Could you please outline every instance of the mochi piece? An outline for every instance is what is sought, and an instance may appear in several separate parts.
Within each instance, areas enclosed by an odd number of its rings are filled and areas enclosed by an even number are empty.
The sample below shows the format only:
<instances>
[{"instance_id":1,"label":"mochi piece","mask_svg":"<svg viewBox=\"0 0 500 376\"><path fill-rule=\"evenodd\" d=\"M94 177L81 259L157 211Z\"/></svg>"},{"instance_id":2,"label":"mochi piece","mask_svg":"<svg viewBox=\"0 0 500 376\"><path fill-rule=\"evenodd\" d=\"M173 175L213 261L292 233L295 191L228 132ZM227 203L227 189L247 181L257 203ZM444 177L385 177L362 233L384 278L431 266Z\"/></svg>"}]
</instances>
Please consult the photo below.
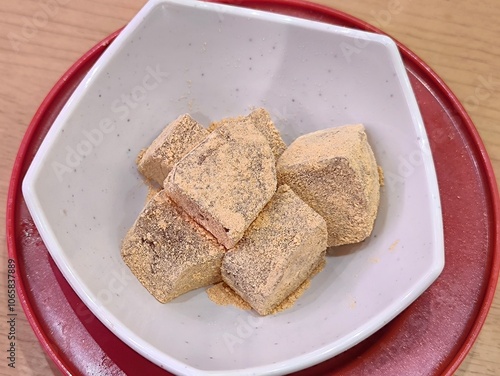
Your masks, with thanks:
<instances>
[{"instance_id":1,"label":"mochi piece","mask_svg":"<svg viewBox=\"0 0 500 376\"><path fill-rule=\"evenodd\" d=\"M226 124L216 129L197 146L176 164L164 183L165 190L169 197L206 229L210 232L227 248L231 248L239 241L250 224L273 195L276 189L276 179L275 158L265 137L252 125L245 122L234 124Z\"/></svg>"},{"instance_id":2,"label":"mochi piece","mask_svg":"<svg viewBox=\"0 0 500 376\"><path fill-rule=\"evenodd\" d=\"M279 131L275 126L268 111L262 108L257 108L248 115L249 119L252 123L264 136L268 141L276 160L280 157L287 147L281 136Z\"/></svg>"},{"instance_id":3,"label":"mochi piece","mask_svg":"<svg viewBox=\"0 0 500 376\"><path fill-rule=\"evenodd\" d=\"M212 131L223 125L236 124L243 122L249 122L257 128L264 136L267 140L277 161L286 148L286 145L274 124L268 111L262 108L257 108L251 112L248 116L230 117L211 123L208 128L208 131Z\"/></svg>"},{"instance_id":4,"label":"mochi piece","mask_svg":"<svg viewBox=\"0 0 500 376\"><path fill-rule=\"evenodd\" d=\"M327 230L325 220L306 204L286 185L282 185L249 228L239 243L224 255L221 272L224 282L228 285L260 314L265 315L269 314L286 298L295 291L313 272L318 265L324 261L327 239Z\"/></svg>"},{"instance_id":5,"label":"mochi piece","mask_svg":"<svg viewBox=\"0 0 500 376\"><path fill-rule=\"evenodd\" d=\"M278 184L288 184L294 191L301 198L325 219L328 227L328 247L359 242L368 237L372 231L377 213L380 197L380 181L378 167L372 150L368 142L363 124L356 124L322 130L304 135L296 139L281 156L277 164Z\"/></svg>"},{"instance_id":6,"label":"mochi piece","mask_svg":"<svg viewBox=\"0 0 500 376\"><path fill-rule=\"evenodd\" d=\"M210 132L212 132L218 128L225 125L230 125L235 124L237 125L243 123L247 121L247 116L239 116L235 117L227 117L210 123L207 129Z\"/></svg>"},{"instance_id":7,"label":"mochi piece","mask_svg":"<svg viewBox=\"0 0 500 376\"><path fill-rule=\"evenodd\" d=\"M147 149L139 154L138 159L138 169L146 178L157 183L161 186L163 182L175 163L208 135L209 133L206 129L187 114L180 116L165 127L163 131L157 137Z\"/></svg>"},{"instance_id":8,"label":"mochi piece","mask_svg":"<svg viewBox=\"0 0 500 376\"><path fill-rule=\"evenodd\" d=\"M132 227L128 232L122 244L121 253L123 260L145 288L161 303L165 303L186 292L221 281L220 268L225 248L219 245L214 237L175 206L173 202L165 196L164 191L160 191L148 202Z\"/></svg>"}]
</instances>

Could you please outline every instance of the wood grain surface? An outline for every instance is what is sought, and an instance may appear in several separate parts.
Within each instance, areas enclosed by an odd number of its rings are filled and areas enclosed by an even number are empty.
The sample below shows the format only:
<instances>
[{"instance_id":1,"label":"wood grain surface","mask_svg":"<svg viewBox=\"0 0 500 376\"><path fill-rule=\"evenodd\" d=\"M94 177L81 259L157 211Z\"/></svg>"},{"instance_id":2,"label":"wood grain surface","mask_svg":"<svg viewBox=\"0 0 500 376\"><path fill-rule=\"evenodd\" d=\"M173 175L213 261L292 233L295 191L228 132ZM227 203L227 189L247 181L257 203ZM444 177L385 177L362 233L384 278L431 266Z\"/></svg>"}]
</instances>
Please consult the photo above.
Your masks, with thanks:
<instances>
[{"instance_id":1,"label":"wood grain surface","mask_svg":"<svg viewBox=\"0 0 500 376\"><path fill-rule=\"evenodd\" d=\"M54 375L59 373L44 353L23 313L18 309L16 328L17 340L16 369L9 368L7 358L7 254L5 234L5 206L11 170L20 142L31 119L43 99L60 76L84 53L100 40L127 23L144 4L145 0L94 0L88 1L66 0L0 0L0 205L0 312L0 375ZM347 12L377 26L407 46L435 70L464 104L483 139L493 164L496 175L500 176L500 2L496 0L367 0L318 0L318 2ZM500 294L497 293L486 322L476 343L456 374L460 376L469 375L500 375Z\"/></svg>"}]
</instances>

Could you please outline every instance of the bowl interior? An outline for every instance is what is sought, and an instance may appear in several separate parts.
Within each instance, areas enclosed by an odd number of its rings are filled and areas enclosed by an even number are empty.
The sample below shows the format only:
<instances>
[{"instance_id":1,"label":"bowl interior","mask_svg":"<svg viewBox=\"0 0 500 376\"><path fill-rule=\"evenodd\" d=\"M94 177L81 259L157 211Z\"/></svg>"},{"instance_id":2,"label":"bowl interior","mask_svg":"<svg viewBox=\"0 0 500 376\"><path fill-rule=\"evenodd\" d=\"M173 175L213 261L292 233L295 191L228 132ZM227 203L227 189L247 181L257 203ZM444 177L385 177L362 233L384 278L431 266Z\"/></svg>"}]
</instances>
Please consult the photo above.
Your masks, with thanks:
<instances>
[{"instance_id":1,"label":"bowl interior","mask_svg":"<svg viewBox=\"0 0 500 376\"><path fill-rule=\"evenodd\" d=\"M128 344L154 362L176 373L200 373L215 371L220 374L283 373L304 368L344 351L376 331L415 300L438 276L444 264L443 235L438 191L433 162L419 110L395 43L387 37L279 15L214 4L182 1L150 1L115 40L77 89L50 130L26 176L22 189L32 216L54 260L77 293L99 319ZM196 290L162 306L138 282L121 259L119 247L124 236L145 204L146 188L133 163L139 151L148 145L168 122L186 112L204 124L228 116L245 114L255 107L266 107L287 142L307 132L348 123L364 123L377 160L384 170L386 179L375 228L370 238L360 244L337 248L330 253L325 270L314 278L311 286L292 309L267 318L231 307L220 307L209 301L203 289Z\"/></svg>"}]
</instances>

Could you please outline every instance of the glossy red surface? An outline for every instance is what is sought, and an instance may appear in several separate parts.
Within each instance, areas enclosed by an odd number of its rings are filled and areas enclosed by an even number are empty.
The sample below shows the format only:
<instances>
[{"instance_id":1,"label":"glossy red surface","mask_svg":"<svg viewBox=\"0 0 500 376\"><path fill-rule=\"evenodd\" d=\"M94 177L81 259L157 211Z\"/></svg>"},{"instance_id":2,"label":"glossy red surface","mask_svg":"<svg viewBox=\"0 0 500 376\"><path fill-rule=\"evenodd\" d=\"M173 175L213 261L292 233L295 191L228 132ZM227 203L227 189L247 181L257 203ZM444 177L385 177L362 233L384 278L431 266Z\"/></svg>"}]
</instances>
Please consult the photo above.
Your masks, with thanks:
<instances>
[{"instance_id":1,"label":"glossy red surface","mask_svg":"<svg viewBox=\"0 0 500 376\"><path fill-rule=\"evenodd\" d=\"M440 277L424 294L399 316L368 339L340 355L296 375L340 374L345 375L451 375L466 355L481 329L492 301L500 267L499 234L499 201L495 178L487 154L475 128L457 99L438 77L417 57L403 46L399 45L429 136L437 172L443 212L446 265ZM27 317L44 348L64 374L122 375L167 375L167 373L132 350L111 333L86 307L69 286L51 259L28 212L21 193L21 182L34 155L65 102L92 65L118 34L114 33L83 56L57 83L41 105L30 125L21 145L13 170L7 205L7 238L10 257L18 261L18 293ZM372 26L341 12L317 5L296 1L236 1L224 2L246 7L276 12L364 30L380 32Z\"/></svg>"}]
</instances>

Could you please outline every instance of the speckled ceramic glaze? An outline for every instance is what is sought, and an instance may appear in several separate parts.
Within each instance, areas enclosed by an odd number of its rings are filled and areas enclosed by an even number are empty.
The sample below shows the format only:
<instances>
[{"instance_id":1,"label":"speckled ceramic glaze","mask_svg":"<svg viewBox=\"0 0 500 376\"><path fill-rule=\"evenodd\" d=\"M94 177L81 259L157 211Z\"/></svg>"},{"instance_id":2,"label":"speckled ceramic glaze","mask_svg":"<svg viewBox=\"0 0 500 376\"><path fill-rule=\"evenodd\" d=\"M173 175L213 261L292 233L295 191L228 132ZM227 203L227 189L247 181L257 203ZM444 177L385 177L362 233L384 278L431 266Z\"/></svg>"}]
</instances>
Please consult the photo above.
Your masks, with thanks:
<instances>
[{"instance_id":1,"label":"speckled ceramic glaze","mask_svg":"<svg viewBox=\"0 0 500 376\"><path fill-rule=\"evenodd\" d=\"M402 311L436 279L444 265L442 220L434 167L420 113L396 45L387 37L279 15L207 3L180 1L150 1L109 47L73 94L47 135L24 180L23 190L30 212L55 262L79 296L105 325L139 353L168 370L180 374L218 374L223 375L282 374L310 366L335 355L366 338ZM216 305L209 301L203 289L193 291L163 306L147 293L121 260L119 249L123 238L145 203L146 189L133 163L139 150L148 145L167 123L186 111L205 125L221 117L244 114L259 105L268 109L287 142L306 132L349 123L363 122L378 162L385 169L386 183L382 190L380 210L372 236L361 244L339 248L329 255L325 270L313 279L312 285L293 308L273 316L259 317L255 313Z\"/></svg>"}]
</instances>

